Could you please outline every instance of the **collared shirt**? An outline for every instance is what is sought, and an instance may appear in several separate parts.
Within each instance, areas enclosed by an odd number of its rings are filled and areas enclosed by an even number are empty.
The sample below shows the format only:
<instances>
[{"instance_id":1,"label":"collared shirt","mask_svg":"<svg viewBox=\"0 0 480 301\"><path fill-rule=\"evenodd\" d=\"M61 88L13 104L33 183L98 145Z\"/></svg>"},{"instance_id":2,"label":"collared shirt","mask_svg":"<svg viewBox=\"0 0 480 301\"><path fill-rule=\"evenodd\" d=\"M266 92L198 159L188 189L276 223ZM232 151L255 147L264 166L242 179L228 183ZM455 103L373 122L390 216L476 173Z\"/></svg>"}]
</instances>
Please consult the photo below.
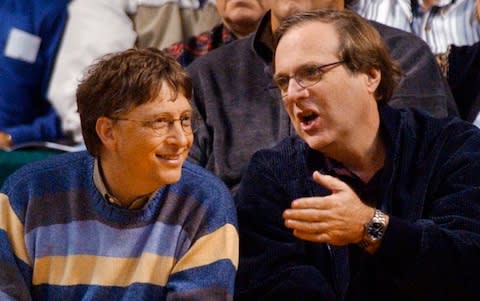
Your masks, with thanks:
<instances>
[{"instance_id":1,"label":"collared shirt","mask_svg":"<svg viewBox=\"0 0 480 301\"><path fill-rule=\"evenodd\" d=\"M476 0L443 0L439 2L438 6L434 6L426 12L421 11L419 1L403 0L389 1L391 0L358 0L351 5L351 8L365 18L372 20L413 33L420 37L428 43L434 54L445 53L449 45L453 44L458 46L467 45L471 45L480 40L480 24L476 12Z\"/></svg>"},{"instance_id":2,"label":"collared shirt","mask_svg":"<svg viewBox=\"0 0 480 301\"><path fill-rule=\"evenodd\" d=\"M188 40L175 43L163 50L173 55L179 62L182 66L186 67L197 58L202 56L215 49L221 46L229 43L237 39L233 33L222 23L214 27L212 30L190 38Z\"/></svg>"},{"instance_id":3,"label":"collared shirt","mask_svg":"<svg viewBox=\"0 0 480 301\"><path fill-rule=\"evenodd\" d=\"M100 164L98 159L95 159L93 175L94 184L100 193L104 198L106 200L110 203L122 208L131 209L140 209L154 196L156 192L145 196L141 196L135 200L127 207L123 204L109 192L106 186Z\"/></svg>"}]
</instances>

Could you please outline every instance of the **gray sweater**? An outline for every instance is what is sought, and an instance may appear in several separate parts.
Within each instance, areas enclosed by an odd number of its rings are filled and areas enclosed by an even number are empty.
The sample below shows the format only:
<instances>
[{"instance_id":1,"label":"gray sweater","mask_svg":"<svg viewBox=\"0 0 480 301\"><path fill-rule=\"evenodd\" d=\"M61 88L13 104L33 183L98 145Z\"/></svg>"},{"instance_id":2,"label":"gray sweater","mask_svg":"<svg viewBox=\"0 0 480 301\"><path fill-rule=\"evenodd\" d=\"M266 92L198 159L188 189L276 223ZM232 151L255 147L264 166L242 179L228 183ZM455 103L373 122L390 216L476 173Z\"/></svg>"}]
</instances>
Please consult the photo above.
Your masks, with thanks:
<instances>
[{"instance_id":1,"label":"gray sweater","mask_svg":"<svg viewBox=\"0 0 480 301\"><path fill-rule=\"evenodd\" d=\"M272 147L283 138L294 133L287 114L284 110L280 95L273 82L270 70L272 61L272 35L270 27L270 14L266 13L257 31L248 37L221 47L194 61L187 69L194 82L194 106L198 111L202 120L196 133L194 145L190 153L191 160L207 168L221 178L234 193L240 181L245 168L254 152L260 149ZM427 44L414 35L372 21L391 50L391 56L399 62L405 74L390 103L394 107L414 107L425 110L437 117L444 117L450 113L457 114L451 93Z\"/></svg>"}]
</instances>

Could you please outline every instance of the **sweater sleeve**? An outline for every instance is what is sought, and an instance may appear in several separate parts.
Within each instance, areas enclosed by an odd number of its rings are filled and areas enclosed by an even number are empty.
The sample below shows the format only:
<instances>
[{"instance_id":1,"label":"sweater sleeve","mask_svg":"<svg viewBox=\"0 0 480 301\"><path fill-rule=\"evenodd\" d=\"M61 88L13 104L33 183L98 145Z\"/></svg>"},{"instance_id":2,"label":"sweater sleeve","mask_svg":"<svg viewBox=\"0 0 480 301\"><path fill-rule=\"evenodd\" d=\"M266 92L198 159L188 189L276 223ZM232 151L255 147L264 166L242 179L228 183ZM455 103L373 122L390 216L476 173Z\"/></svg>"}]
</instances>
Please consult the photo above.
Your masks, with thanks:
<instances>
[{"instance_id":1,"label":"sweater sleeve","mask_svg":"<svg viewBox=\"0 0 480 301\"><path fill-rule=\"evenodd\" d=\"M283 224L282 213L290 203L287 193L282 185L276 180L271 168L275 162L260 152L253 156L245 175L242 179L239 191L236 197L240 239L240 259L237 277L235 296L236 300L335 300L334 294L330 284L326 281L324 276L309 260L304 242L295 238L291 232Z\"/></svg>"},{"instance_id":2,"label":"sweater sleeve","mask_svg":"<svg viewBox=\"0 0 480 301\"><path fill-rule=\"evenodd\" d=\"M32 300L29 289L30 285L30 280L32 276L32 270L29 263L29 259L24 239L24 225L11 205L7 195L0 193L0 264L1 268L0 279L0 299L7 301L28 301Z\"/></svg>"},{"instance_id":3,"label":"sweater sleeve","mask_svg":"<svg viewBox=\"0 0 480 301\"><path fill-rule=\"evenodd\" d=\"M36 118L33 123L29 124L18 125L14 127L7 128L4 130L12 136L13 144L16 144L33 141L53 141L57 140L62 136L60 128L60 123L57 114L51 107L47 114Z\"/></svg>"},{"instance_id":4,"label":"sweater sleeve","mask_svg":"<svg viewBox=\"0 0 480 301\"><path fill-rule=\"evenodd\" d=\"M480 188L480 151L480 132L471 126L457 126L454 130L443 133L443 137L437 140L433 148L439 150L438 155L423 162L417 162L425 170L431 170L428 188L424 202L412 199L409 204L417 204L415 210L422 212L420 218L412 220L392 216L383 242L377 254L380 265L388 269L396 285L407 295L415 296L416 300L434 299L439 300L480 300L480 293L478 289L480 264ZM425 181L419 176L416 181Z\"/></svg>"}]
</instances>

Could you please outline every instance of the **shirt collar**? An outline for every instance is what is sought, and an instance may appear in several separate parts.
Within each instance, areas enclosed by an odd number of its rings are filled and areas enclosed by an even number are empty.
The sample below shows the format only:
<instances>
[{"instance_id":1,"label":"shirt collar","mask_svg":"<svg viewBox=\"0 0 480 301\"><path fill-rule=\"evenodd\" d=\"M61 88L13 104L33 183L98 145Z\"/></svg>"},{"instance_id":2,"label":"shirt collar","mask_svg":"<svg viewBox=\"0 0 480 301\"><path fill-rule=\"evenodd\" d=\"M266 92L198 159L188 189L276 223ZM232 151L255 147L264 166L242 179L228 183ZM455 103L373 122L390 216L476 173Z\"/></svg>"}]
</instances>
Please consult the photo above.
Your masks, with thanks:
<instances>
[{"instance_id":1,"label":"shirt collar","mask_svg":"<svg viewBox=\"0 0 480 301\"><path fill-rule=\"evenodd\" d=\"M255 33L252 45L253 51L259 55L265 63L265 64L269 65L272 63L274 50L274 44L273 46L274 40L273 33L271 27L271 11L268 11L263 17Z\"/></svg>"},{"instance_id":2,"label":"shirt collar","mask_svg":"<svg viewBox=\"0 0 480 301\"><path fill-rule=\"evenodd\" d=\"M223 23L217 28L220 29L221 29L221 39L223 44L227 44L237 39L237 38L233 32L229 29Z\"/></svg>"},{"instance_id":3,"label":"shirt collar","mask_svg":"<svg viewBox=\"0 0 480 301\"><path fill-rule=\"evenodd\" d=\"M457 1L455 0L440 0L438 4L433 6L442 7L447 6L455 3ZM422 6L424 5L424 1L422 0L418 0L419 5Z\"/></svg>"},{"instance_id":4,"label":"shirt collar","mask_svg":"<svg viewBox=\"0 0 480 301\"><path fill-rule=\"evenodd\" d=\"M133 201L128 207L124 206L121 202L110 193L107 188L105 183L103 174L99 160L95 159L94 167L93 176L94 183L96 187L105 200L114 205L122 208L131 209L140 209L152 198L155 193L149 194L151 195L141 196Z\"/></svg>"}]
</instances>

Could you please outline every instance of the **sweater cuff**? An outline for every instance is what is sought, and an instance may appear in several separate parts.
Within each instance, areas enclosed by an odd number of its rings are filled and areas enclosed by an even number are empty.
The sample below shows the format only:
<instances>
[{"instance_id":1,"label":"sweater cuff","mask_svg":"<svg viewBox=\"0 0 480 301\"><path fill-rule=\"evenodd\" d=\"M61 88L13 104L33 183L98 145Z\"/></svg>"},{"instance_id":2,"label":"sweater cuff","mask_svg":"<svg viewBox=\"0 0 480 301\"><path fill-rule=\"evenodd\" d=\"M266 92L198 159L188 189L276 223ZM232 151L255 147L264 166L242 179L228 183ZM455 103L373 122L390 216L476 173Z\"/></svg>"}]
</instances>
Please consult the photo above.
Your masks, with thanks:
<instances>
[{"instance_id":1,"label":"sweater cuff","mask_svg":"<svg viewBox=\"0 0 480 301\"><path fill-rule=\"evenodd\" d=\"M407 266L415 263L421 243L422 227L394 216L389 216L389 222L380 247L377 252L377 254L383 261L388 262L388 266L393 265L394 270L398 268L403 269ZM391 261L393 257L395 260Z\"/></svg>"},{"instance_id":2,"label":"sweater cuff","mask_svg":"<svg viewBox=\"0 0 480 301\"><path fill-rule=\"evenodd\" d=\"M10 128L5 129L5 133L6 132L12 136L12 146L14 146L21 143L33 141L37 141L38 140L36 136L32 131L25 127L21 126L20 127Z\"/></svg>"}]
</instances>

